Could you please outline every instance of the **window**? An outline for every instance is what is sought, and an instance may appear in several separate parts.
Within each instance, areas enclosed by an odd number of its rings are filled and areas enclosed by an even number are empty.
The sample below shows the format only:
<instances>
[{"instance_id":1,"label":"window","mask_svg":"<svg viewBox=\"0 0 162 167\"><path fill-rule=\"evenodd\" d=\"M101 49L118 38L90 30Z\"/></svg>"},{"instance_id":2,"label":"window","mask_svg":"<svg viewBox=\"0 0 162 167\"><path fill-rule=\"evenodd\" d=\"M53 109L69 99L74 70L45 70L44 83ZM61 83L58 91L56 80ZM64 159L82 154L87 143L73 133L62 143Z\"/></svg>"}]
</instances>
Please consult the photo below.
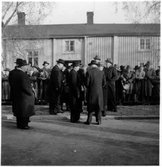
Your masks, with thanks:
<instances>
[{"instance_id":1,"label":"window","mask_svg":"<svg viewBox=\"0 0 162 167\"><path fill-rule=\"evenodd\" d=\"M148 38L141 38L140 41L140 50L150 50L151 48L151 40Z\"/></svg>"},{"instance_id":2,"label":"window","mask_svg":"<svg viewBox=\"0 0 162 167\"><path fill-rule=\"evenodd\" d=\"M26 51L28 52L28 63L29 63L33 66L38 66L38 52L39 51L35 50L30 51L32 50L28 51L30 50Z\"/></svg>"},{"instance_id":3,"label":"window","mask_svg":"<svg viewBox=\"0 0 162 167\"><path fill-rule=\"evenodd\" d=\"M65 44L65 52L74 52L75 50L75 41L70 41L72 40L68 41L66 39Z\"/></svg>"}]
</instances>

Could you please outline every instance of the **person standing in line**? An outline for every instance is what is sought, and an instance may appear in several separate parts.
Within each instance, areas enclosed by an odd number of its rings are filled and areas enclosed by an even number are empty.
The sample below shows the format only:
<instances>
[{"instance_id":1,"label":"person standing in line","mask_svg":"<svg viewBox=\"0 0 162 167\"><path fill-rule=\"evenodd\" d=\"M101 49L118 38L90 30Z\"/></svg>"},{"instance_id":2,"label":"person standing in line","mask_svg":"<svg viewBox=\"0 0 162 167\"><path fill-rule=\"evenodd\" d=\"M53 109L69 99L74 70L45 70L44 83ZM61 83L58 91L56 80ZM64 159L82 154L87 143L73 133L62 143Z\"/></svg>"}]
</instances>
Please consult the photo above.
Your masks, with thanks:
<instances>
[{"instance_id":1,"label":"person standing in line","mask_svg":"<svg viewBox=\"0 0 162 167\"><path fill-rule=\"evenodd\" d=\"M96 120L97 124L100 125L101 123L101 111L103 111L103 88L106 84L106 83L103 72L102 72L98 69L98 65L95 60L92 60L90 64L88 64L92 67L87 71L86 78L87 96L87 107L88 115L87 120L84 124L90 125L92 118L93 112L95 112Z\"/></svg>"},{"instance_id":2,"label":"person standing in line","mask_svg":"<svg viewBox=\"0 0 162 167\"><path fill-rule=\"evenodd\" d=\"M14 108L15 104L14 106L14 100L13 87L13 77L17 70L18 63L19 64L22 60L23 59L18 59L20 58L16 59L16 63L15 61L16 64L14 69L9 72L9 77L8 77L10 88L10 96L12 103L12 109L13 115L15 113Z\"/></svg>"},{"instance_id":3,"label":"person standing in line","mask_svg":"<svg viewBox=\"0 0 162 167\"><path fill-rule=\"evenodd\" d=\"M42 89L43 87L42 92L42 99L41 99L43 103L47 103L45 101L45 95L48 84L49 83L50 69L48 68L49 64L47 61L44 61L42 65L43 66L42 70L43 70L42 85Z\"/></svg>"},{"instance_id":4,"label":"person standing in line","mask_svg":"<svg viewBox=\"0 0 162 167\"><path fill-rule=\"evenodd\" d=\"M93 58L95 60L98 65L101 61L101 58L97 55Z\"/></svg>"},{"instance_id":5,"label":"person standing in line","mask_svg":"<svg viewBox=\"0 0 162 167\"><path fill-rule=\"evenodd\" d=\"M57 113L61 113L62 111L61 112L60 102L60 98L62 90L62 69L64 68L65 64L64 60L60 59L58 61L57 59L57 64L53 67L51 72L49 84L46 92L47 94L46 96L49 102L49 113L52 115L57 115Z\"/></svg>"},{"instance_id":6,"label":"person standing in line","mask_svg":"<svg viewBox=\"0 0 162 167\"><path fill-rule=\"evenodd\" d=\"M144 92L143 94L144 90L144 84L143 80L145 76L145 72L143 70L143 66L137 67L139 66L135 66L135 82L134 84L135 88L135 92L134 96L135 96L134 98L135 102L143 101L142 102L144 101Z\"/></svg>"},{"instance_id":7,"label":"person standing in line","mask_svg":"<svg viewBox=\"0 0 162 167\"><path fill-rule=\"evenodd\" d=\"M105 60L106 64L105 73L107 85L107 100L108 110L115 112L117 112L116 100L115 93L115 82L118 78L117 70L116 69L113 65L112 60L113 59L109 58Z\"/></svg>"},{"instance_id":8,"label":"person standing in line","mask_svg":"<svg viewBox=\"0 0 162 167\"><path fill-rule=\"evenodd\" d=\"M103 111L101 113L104 118L106 115L107 99L107 89L106 84L103 88ZM99 70L103 73L104 77L105 77L104 67L105 69L105 67L103 63L99 63L98 68L99 66ZM106 78L105 79L106 81Z\"/></svg>"},{"instance_id":9,"label":"person standing in line","mask_svg":"<svg viewBox=\"0 0 162 167\"><path fill-rule=\"evenodd\" d=\"M145 74L144 82L145 88L145 103L146 105L150 105L152 93L152 85L153 87L152 82L156 77L156 74L155 69L151 68L150 66L151 64L149 60L144 66L145 66L144 70Z\"/></svg>"},{"instance_id":10,"label":"person standing in line","mask_svg":"<svg viewBox=\"0 0 162 167\"><path fill-rule=\"evenodd\" d=\"M10 86L8 80L10 70L11 69L7 68L6 69L5 68L3 72L2 70L2 99L6 102L10 100Z\"/></svg>"},{"instance_id":11,"label":"person standing in line","mask_svg":"<svg viewBox=\"0 0 162 167\"><path fill-rule=\"evenodd\" d=\"M26 74L28 67L26 60L19 60L19 61L16 72L14 73L13 78L13 94L14 112L14 116L16 116L17 126L17 128L24 129L30 129L29 125L28 127L29 118L30 116L35 115L34 101L35 99L30 80L27 74Z\"/></svg>"},{"instance_id":12,"label":"person standing in line","mask_svg":"<svg viewBox=\"0 0 162 167\"><path fill-rule=\"evenodd\" d=\"M78 62L74 62L73 64L73 68L70 72L69 77L69 91L70 89L69 93L70 107L71 114L70 115L70 122L75 123L77 123L79 121L80 117L80 104L79 106L80 102L81 88L81 84L80 75L79 77L78 71L80 67L80 63Z\"/></svg>"}]
</instances>

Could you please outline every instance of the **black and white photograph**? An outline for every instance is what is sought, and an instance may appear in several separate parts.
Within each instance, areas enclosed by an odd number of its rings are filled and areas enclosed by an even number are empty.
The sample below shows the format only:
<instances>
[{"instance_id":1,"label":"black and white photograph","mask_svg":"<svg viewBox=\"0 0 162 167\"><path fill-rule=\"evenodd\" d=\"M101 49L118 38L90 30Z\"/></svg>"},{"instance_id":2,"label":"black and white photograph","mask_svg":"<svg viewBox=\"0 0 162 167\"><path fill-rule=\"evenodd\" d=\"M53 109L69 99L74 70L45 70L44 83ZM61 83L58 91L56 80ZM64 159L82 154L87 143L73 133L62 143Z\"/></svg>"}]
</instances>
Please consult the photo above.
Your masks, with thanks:
<instances>
[{"instance_id":1,"label":"black and white photograph","mask_svg":"<svg viewBox=\"0 0 162 167\"><path fill-rule=\"evenodd\" d=\"M138 0L134 1L110 0L101 1L97 0L77 1L63 0L53 1L15 1L3 0L1 4L1 166L8 166L160 166L160 121L160 72L161 60L160 56L161 40L161 0Z\"/></svg>"}]
</instances>

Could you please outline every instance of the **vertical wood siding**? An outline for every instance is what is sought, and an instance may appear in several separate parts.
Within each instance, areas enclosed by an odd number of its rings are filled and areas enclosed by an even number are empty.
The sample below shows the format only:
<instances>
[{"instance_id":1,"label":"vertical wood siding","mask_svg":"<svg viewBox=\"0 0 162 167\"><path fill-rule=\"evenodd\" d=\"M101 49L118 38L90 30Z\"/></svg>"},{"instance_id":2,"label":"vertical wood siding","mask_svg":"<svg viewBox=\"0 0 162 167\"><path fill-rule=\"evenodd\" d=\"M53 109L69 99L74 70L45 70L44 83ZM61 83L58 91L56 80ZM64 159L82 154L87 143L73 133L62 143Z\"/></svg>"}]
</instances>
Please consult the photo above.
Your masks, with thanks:
<instances>
[{"instance_id":1,"label":"vertical wood siding","mask_svg":"<svg viewBox=\"0 0 162 167\"><path fill-rule=\"evenodd\" d=\"M7 55L6 61L7 65L6 66L11 68L12 69L13 69L15 65L14 61L15 63L16 58L28 59L27 58L27 50L37 50L38 52L38 65L41 69L44 61L50 62L49 63L50 67L51 66L52 58L52 51L51 44L52 40L48 39L46 40L8 40L7 43L6 51Z\"/></svg>"},{"instance_id":2,"label":"vertical wood siding","mask_svg":"<svg viewBox=\"0 0 162 167\"><path fill-rule=\"evenodd\" d=\"M59 58L66 60L80 60L82 61L84 56L83 53L84 53L83 50L83 42L84 42L82 38L78 39L56 39L56 42L54 48L55 46L55 55L54 55L56 60L61 59ZM67 53L69 52L64 52L65 48L64 42L66 41L64 40L74 40L75 42L75 52Z\"/></svg>"},{"instance_id":3,"label":"vertical wood siding","mask_svg":"<svg viewBox=\"0 0 162 167\"><path fill-rule=\"evenodd\" d=\"M112 50L112 39L114 38L110 37L89 37L87 38L86 55L87 55L86 60L86 64L90 63L94 56L95 57L97 55L101 57L101 61L103 62L108 58L112 58L113 51Z\"/></svg>"},{"instance_id":4,"label":"vertical wood siding","mask_svg":"<svg viewBox=\"0 0 162 167\"><path fill-rule=\"evenodd\" d=\"M147 37L151 39L151 49L148 51L143 51L139 50L139 41L140 37L134 37L128 36L130 37L119 37L118 54L119 61L119 65L130 65L133 69L135 65L138 65L138 62L142 62L145 63L148 61L150 61L152 65L150 66L156 69L159 64L160 54L160 37ZM144 38L146 38L145 36Z\"/></svg>"}]
</instances>

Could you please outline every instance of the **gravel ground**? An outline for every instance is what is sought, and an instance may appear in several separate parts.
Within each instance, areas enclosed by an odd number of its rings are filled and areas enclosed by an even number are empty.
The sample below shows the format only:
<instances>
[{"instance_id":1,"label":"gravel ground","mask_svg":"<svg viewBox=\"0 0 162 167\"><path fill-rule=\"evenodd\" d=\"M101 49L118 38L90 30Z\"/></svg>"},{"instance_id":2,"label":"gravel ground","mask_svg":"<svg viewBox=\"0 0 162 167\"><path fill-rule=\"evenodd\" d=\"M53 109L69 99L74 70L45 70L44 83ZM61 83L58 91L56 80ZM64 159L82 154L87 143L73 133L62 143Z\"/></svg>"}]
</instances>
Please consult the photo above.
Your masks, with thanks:
<instances>
[{"instance_id":1,"label":"gravel ground","mask_svg":"<svg viewBox=\"0 0 162 167\"><path fill-rule=\"evenodd\" d=\"M119 105L121 106L117 106L118 110L118 112L113 112L107 111L107 115L118 116L125 116L140 115L147 116L152 115L159 116L160 106L158 105L143 105L125 106ZM36 105L35 107L36 115L49 115L48 109L48 105ZM12 107L10 106L2 105L2 114L12 114ZM84 111L81 113L84 114L82 115L87 114L86 107L85 105L84 107ZM63 115L69 115L69 113L70 112L64 111Z\"/></svg>"}]
</instances>

